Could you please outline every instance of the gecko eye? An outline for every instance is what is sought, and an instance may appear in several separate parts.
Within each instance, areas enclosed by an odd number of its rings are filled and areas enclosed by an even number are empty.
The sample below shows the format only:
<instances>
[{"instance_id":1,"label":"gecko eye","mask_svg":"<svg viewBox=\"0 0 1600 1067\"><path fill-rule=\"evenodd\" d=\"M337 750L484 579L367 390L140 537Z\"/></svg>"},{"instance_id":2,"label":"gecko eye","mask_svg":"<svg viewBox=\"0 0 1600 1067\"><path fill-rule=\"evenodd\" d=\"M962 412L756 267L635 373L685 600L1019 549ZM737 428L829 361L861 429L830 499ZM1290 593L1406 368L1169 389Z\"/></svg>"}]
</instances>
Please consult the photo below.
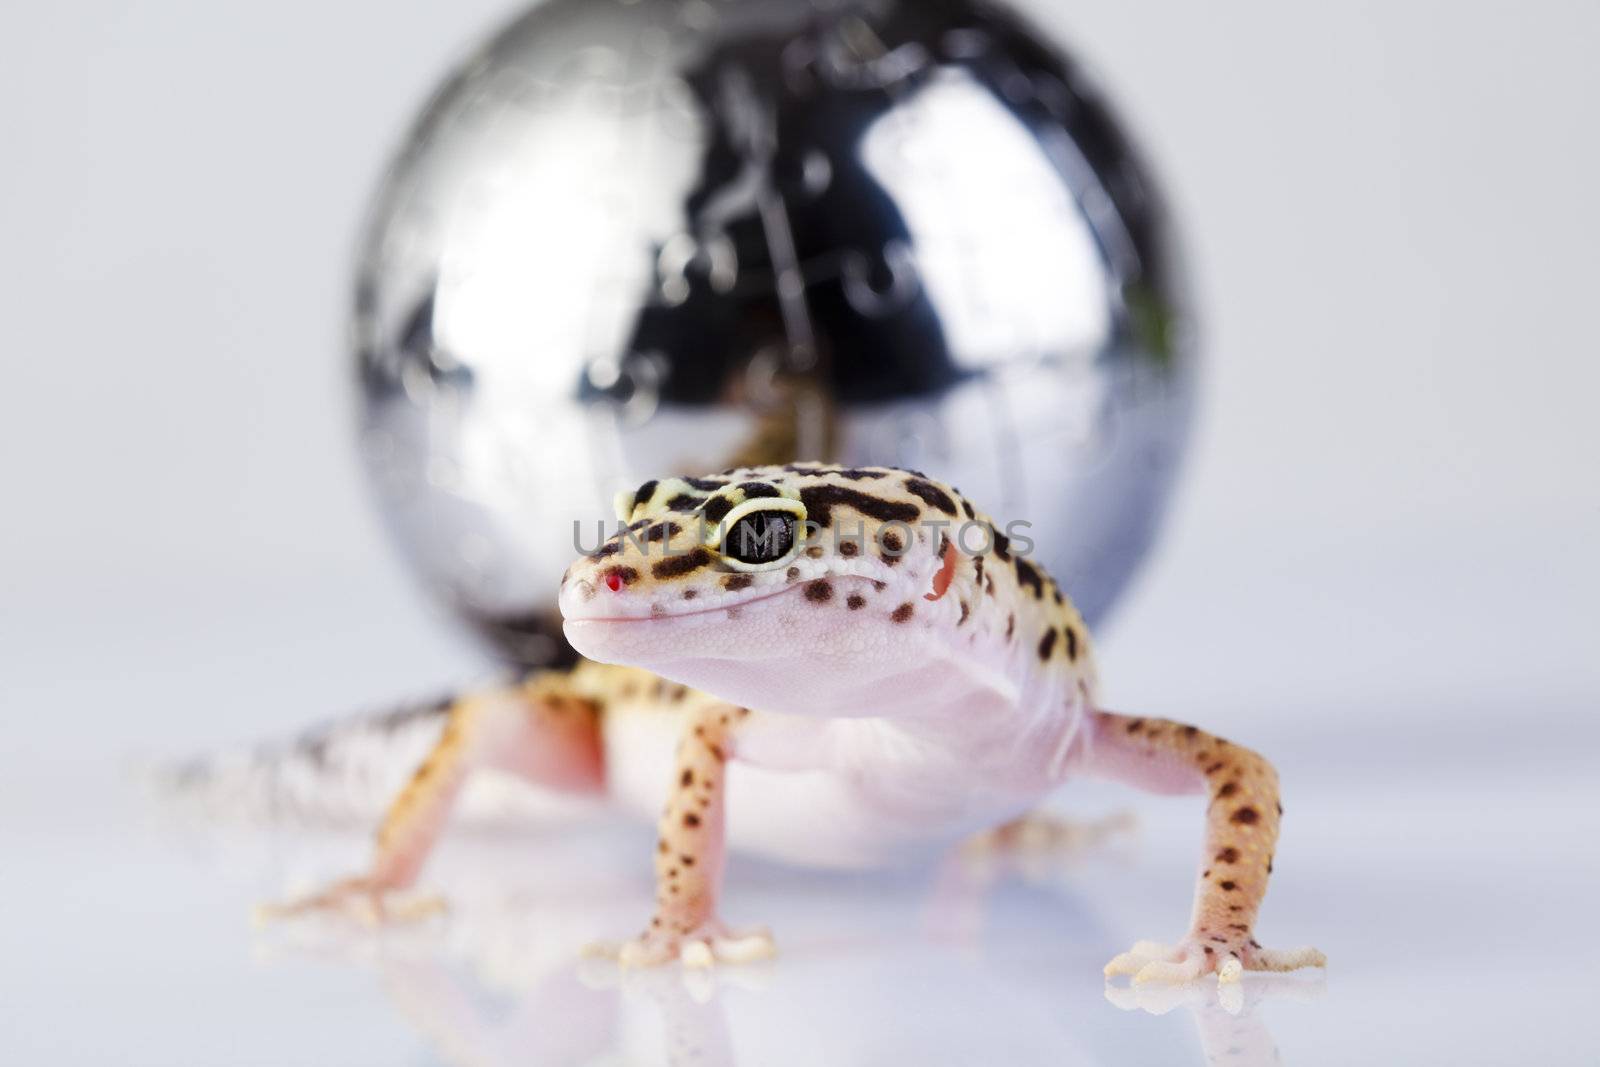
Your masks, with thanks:
<instances>
[{"instance_id":1,"label":"gecko eye","mask_svg":"<svg viewBox=\"0 0 1600 1067\"><path fill-rule=\"evenodd\" d=\"M797 534L795 517L787 512L759 511L744 516L724 533L722 551L725 556L738 562L756 566L766 565L785 559L793 548Z\"/></svg>"},{"instance_id":2,"label":"gecko eye","mask_svg":"<svg viewBox=\"0 0 1600 1067\"><path fill-rule=\"evenodd\" d=\"M725 563L738 570L764 570L784 564L794 557L800 548L805 517L804 508L799 502L782 498L759 498L744 502L730 511L720 526L719 548Z\"/></svg>"}]
</instances>

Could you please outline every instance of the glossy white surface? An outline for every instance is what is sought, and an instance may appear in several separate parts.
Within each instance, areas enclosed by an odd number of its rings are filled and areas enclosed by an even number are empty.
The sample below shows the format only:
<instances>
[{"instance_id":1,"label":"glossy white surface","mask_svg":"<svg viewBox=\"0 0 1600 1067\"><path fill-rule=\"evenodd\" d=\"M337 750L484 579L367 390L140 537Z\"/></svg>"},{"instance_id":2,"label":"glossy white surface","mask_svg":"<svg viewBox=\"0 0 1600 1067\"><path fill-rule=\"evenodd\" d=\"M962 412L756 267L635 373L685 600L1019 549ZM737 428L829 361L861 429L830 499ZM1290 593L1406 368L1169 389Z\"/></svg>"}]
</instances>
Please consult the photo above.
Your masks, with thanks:
<instances>
[{"instance_id":1,"label":"glossy white surface","mask_svg":"<svg viewBox=\"0 0 1600 1067\"><path fill-rule=\"evenodd\" d=\"M451 838L427 877L457 902L449 921L381 934L344 925L304 924L253 932L245 920L250 904L349 870L366 850L360 837L183 827L167 820L126 782L128 738L149 723L146 752L216 728L174 720L162 703L173 690L256 704L296 686L249 675L218 655L213 665L94 682L64 664L18 683L19 706L84 712L38 724L15 751L1 809L0 1044L21 1061L64 1063L774 1064L845 1063L1268 1063L1274 1046L1288 1063L1594 1063L1600 1044L1587 1020L1597 990L1588 937L1600 888L1600 806L1591 765L1597 733L1582 701L1549 699L1487 711L1470 703L1399 703L1342 720L1307 697L1295 723L1256 720L1241 733L1278 755L1287 783L1285 834L1260 934L1270 944L1317 943L1332 959L1326 977L1246 978L1240 1014L1229 1013L1213 983L1182 993L1107 991L1098 968L1135 938L1175 936L1186 914L1201 812L1195 799L1154 799L1104 787L1068 789L1060 806L1090 815L1136 811L1140 829L1080 855L983 878L961 867L840 877L734 859L727 917L773 925L783 953L776 962L687 982L677 970L628 977L576 958L582 943L632 932L648 912L649 829L604 822ZM196 634L187 645L204 659L226 642ZM336 690L353 679L332 669L323 682ZM380 629L361 641L406 638Z\"/></svg>"}]
</instances>

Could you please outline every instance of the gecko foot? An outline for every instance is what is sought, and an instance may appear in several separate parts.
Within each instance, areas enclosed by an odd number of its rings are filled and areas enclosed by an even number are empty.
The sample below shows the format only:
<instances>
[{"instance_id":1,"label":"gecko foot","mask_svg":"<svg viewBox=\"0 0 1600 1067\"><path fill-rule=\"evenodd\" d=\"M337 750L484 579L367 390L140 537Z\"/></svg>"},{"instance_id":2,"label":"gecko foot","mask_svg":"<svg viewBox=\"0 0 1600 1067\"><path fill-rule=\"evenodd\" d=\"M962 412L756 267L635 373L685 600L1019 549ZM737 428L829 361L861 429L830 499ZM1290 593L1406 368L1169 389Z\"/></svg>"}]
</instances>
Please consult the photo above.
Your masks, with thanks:
<instances>
[{"instance_id":1,"label":"gecko foot","mask_svg":"<svg viewBox=\"0 0 1600 1067\"><path fill-rule=\"evenodd\" d=\"M654 925L640 937L621 943L596 943L584 948L584 956L612 959L624 967L646 967L662 965L676 958L687 968L706 968L718 963L743 963L769 959L776 955L776 946L771 934L763 928L734 932L718 920L712 919L693 927L675 929L664 925Z\"/></svg>"},{"instance_id":2,"label":"gecko foot","mask_svg":"<svg viewBox=\"0 0 1600 1067\"><path fill-rule=\"evenodd\" d=\"M288 902L258 905L251 916L256 925L314 914L335 914L352 918L364 925L374 927L385 924L416 922L448 911L448 906L442 897L405 893L365 877L354 877L337 882L323 891Z\"/></svg>"},{"instance_id":3,"label":"gecko foot","mask_svg":"<svg viewBox=\"0 0 1600 1067\"><path fill-rule=\"evenodd\" d=\"M1214 972L1222 984L1237 982L1245 970L1279 972L1326 966L1326 957L1319 951L1310 947L1287 950L1263 949L1253 941L1230 943L1216 939L1192 936L1174 946L1143 940L1110 961L1103 970L1106 976L1132 975L1132 984L1189 982Z\"/></svg>"},{"instance_id":4,"label":"gecko foot","mask_svg":"<svg viewBox=\"0 0 1600 1067\"><path fill-rule=\"evenodd\" d=\"M969 859L993 855L1055 854L1066 855L1080 853L1112 837L1132 832L1138 824L1131 812L1121 812L1093 821L1069 819L1050 813L1037 811L1028 813L1000 826L973 836L964 843L962 851Z\"/></svg>"}]
</instances>

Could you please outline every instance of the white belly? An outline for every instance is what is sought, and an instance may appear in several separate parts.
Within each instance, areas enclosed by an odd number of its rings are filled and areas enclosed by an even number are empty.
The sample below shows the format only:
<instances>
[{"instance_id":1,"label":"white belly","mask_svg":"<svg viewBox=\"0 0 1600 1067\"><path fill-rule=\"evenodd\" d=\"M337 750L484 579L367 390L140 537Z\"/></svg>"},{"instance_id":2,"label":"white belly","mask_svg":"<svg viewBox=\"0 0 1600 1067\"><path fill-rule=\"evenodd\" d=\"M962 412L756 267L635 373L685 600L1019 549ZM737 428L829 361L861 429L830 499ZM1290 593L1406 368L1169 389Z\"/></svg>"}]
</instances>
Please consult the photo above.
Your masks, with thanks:
<instances>
[{"instance_id":1,"label":"white belly","mask_svg":"<svg viewBox=\"0 0 1600 1067\"><path fill-rule=\"evenodd\" d=\"M738 756L729 766L727 822L730 846L805 866L860 867L899 863L930 855L970 833L1000 823L1029 809L1052 787L1054 781L1011 753L1000 753L990 760L975 759L972 745L928 744L883 720L778 717L758 714L747 721L736 744ZM609 792L619 805L650 821L659 816L674 776L673 759L683 720L681 715L656 709L607 714L604 727Z\"/></svg>"}]
</instances>

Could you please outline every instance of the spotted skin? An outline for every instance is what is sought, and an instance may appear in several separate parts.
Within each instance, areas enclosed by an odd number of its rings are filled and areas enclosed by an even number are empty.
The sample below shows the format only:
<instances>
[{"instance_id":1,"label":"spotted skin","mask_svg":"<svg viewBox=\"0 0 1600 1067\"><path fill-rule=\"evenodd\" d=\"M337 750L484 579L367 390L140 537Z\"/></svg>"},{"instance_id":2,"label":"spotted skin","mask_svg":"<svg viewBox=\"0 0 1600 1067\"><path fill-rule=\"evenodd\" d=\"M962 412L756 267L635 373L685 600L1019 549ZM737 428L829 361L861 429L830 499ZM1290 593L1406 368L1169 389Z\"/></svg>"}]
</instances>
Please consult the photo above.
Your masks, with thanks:
<instances>
[{"instance_id":1,"label":"spotted skin","mask_svg":"<svg viewBox=\"0 0 1600 1067\"><path fill-rule=\"evenodd\" d=\"M1106 966L1108 976L1131 974L1138 982L1164 978L1182 980L1215 970L1235 978L1240 970L1289 970L1322 964L1321 954L1309 949L1287 952L1264 950L1252 933L1271 873L1282 813L1277 773L1261 755L1194 727L1163 719L1149 719L1097 712L1093 721L1092 743L1099 751L1099 759L1087 769L1154 788L1185 792L1203 790L1208 797L1205 839L1189 934L1176 946L1126 952Z\"/></svg>"},{"instance_id":2,"label":"spotted skin","mask_svg":"<svg viewBox=\"0 0 1600 1067\"><path fill-rule=\"evenodd\" d=\"M441 736L391 804L377 831L373 858L368 871L308 897L259 909L260 917L284 917L316 910L354 910L366 917L394 917L393 899L412 885L442 831L466 781L475 770L492 768L516 774L545 789L578 795L598 795L604 791L603 757L598 715L604 699L620 696L624 691L664 684L644 672L584 665L570 672L541 672L514 686L467 694L448 703ZM431 904L410 911L432 911Z\"/></svg>"},{"instance_id":3,"label":"spotted skin","mask_svg":"<svg viewBox=\"0 0 1600 1067\"><path fill-rule=\"evenodd\" d=\"M716 911L723 875L728 761L734 750L739 724L750 715L750 710L694 695L695 707L687 714L674 761L672 785L658 822L655 867L657 885L655 911L646 930L636 939L616 948L614 954L624 965L641 966L663 963L675 957L692 967L718 961L739 962L770 956L775 951L769 934L762 930L734 934L723 925Z\"/></svg>"},{"instance_id":4,"label":"spotted skin","mask_svg":"<svg viewBox=\"0 0 1600 1067\"><path fill-rule=\"evenodd\" d=\"M567 569L558 594L568 639L587 659L571 672L528 682L498 715L520 728L472 732L474 716L463 712L463 730L446 737L386 820L370 885L409 884L463 775L494 758L497 743L518 748L530 779L569 788L603 788L619 805L658 816L656 912L638 938L606 950L627 964L749 959L772 952L766 934L733 935L721 920L721 871L727 842L796 862L842 867L887 861L1016 820L1071 777L1101 776L1160 792L1209 794L1204 856L1189 933L1173 947L1141 942L1106 968L1142 982L1321 964L1315 951L1270 952L1253 937L1279 831L1278 778L1263 757L1189 725L1115 715L1101 708L1093 643L1069 597L1029 555L1019 531L1001 526L954 488L914 471L793 464L650 481L618 497L621 531ZM769 566L743 567L723 555L722 520L765 501L804 506L808 536ZM583 708L591 727L553 745L566 751L598 750L596 766L566 779L528 764L526 751L540 748L557 705Z\"/></svg>"}]
</instances>

